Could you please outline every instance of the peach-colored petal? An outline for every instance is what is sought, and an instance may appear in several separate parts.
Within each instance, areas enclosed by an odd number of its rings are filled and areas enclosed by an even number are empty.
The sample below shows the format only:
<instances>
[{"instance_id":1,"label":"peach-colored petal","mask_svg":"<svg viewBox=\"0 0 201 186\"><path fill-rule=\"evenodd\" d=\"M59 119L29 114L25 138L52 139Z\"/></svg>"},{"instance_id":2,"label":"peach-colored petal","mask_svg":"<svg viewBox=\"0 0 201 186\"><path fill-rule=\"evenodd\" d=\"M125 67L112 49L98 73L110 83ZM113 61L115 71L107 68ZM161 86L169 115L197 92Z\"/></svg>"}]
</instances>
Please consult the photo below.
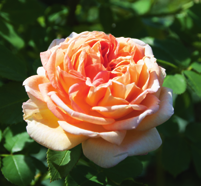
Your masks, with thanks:
<instances>
[{"instance_id":1,"label":"peach-colored petal","mask_svg":"<svg viewBox=\"0 0 201 186\"><path fill-rule=\"evenodd\" d=\"M77 112L71 109L57 96L55 92L52 92L48 94L50 95L50 96L53 101L60 107L65 111L66 111L67 114L71 116L71 117L81 121L85 121L87 122L96 124L101 125L105 125L109 124L114 123L115 120L111 118L106 118L93 116L82 113Z\"/></svg>"},{"instance_id":2,"label":"peach-colored petal","mask_svg":"<svg viewBox=\"0 0 201 186\"><path fill-rule=\"evenodd\" d=\"M106 71L100 71L100 73L99 71L93 79L93 84L94 86L98 86L102 84L107 83L109 80L110 72Z\"/></svg>"},{"instance_id":3,"label":"peach-colored petal","mask_svg":"<svg viewBox=\"0 0 201 186\"><path fill-rule=\"evenodd\" d=\"M128 114L134 110L145 110L147 107L143 105L134 105L131 104L127 105L118 105L108 106L102 107L104 106L98 106L92 107L92 110L95 110L105 117L110 118L112 118L117 119L122 117Z\"/></svg>"},{"instance_id":4,"label":"peach-colored petal","mask_svg":"<svg viewBox=\"0 0 201 186\"><path fill-rule=\"evenodd\" d=\"M147 63L141 62L144 63L142 67L142 69L140 74L138 80L137 86L143 90L144 90L146 89L149 82L150 76L149 70L146 64ZM137 62L140 64L141 61Z\"/></svg>"},{"instance_id":5,"label":"peach-colored petal","mask_svg":"<svg viewBox=\"0 0 201 186\"><path fill-rule=\"evenodd\" d=\"M121 68L123 72L124 70L125 72L120 76L114 77L113 80L117 81L125 85L130 84L131 83L130 79L131 80L129 69L129 66L126 66L122 67L118 67L116 68ZM114 73L116 70L118 73L117 69L115 69L111 72Z\"/></svg>"},{"instance_id":6,"label":"peach-colored petal","mask_svg":"<svg viewBox=\"0 0 201 186\"><path fill-rule=\"evenodd\" d=\"M129 67L130 74L130 79L131 77L130 81L132 82L135 82L135 84L138 84L139 77L142 70L143 64L139 63L135 64L130 64L130 69Z\"/></svg>"},{"instance_id":7,"label":"peach-colored petal","mask_svg":"<svg viewBox=\"0 0 201 186\"><path fill-rule=\"evenodd\" d=\"M111 143L113 143L119 145L120 145L124 138L126 134L126 131L114 131L96 132L92 131L81 128L79 128L79 125L75 126L76 125L72 125L64 121L58 121L59 124L66 132L77 135L82 135L94 138L95 137L100 137ZM103 131L105 130L103 129L102 129Z\"/></svg>"},{"instance_id":8,"label":"peach-colored petal","mask_svg":"<svg viewBox=\"0 0 201 186\"><path fill-rule=\"evenodd\" d=\"M82 76L79 76L79 74L71 74L66 72L62 70L58 67L57 69L58 75L58 80L61 84L66 93L70 92L69 91L69 88L73 85L77 83L81 83L86 81L85 80ZM72 70L71 72L73 72Z\"/></svg>"},{"instance_id":9,"label":"peach-colored petal","mask_svg":"<svg viewBox=\"0 0 201 186\"><path fill-rule=\"evenodd\" d=\"M31 138L32 138L37 142L42 145L53 150L61 151L64 150L70 149L87 139L87 137L86 136L78 135L74 135L66 132L58 125L57 120L57 119L43 103L38 106L33 102L30 99L29 101L23 104L24 116L25 121L28 123L27 127L27 131Z\"/></svg>"},{"instance_id":10,"label":"peach-colored petal","mask_svg":"<svg viewBox=\"0 0 201 186\"><path fill-rule=\"evenodd\" d=\"M89 87L84 83L86 82L80 82L82 83L77 83L73 85L69 88L69 96L71 103L72 108L76 111L81 112L87 114L89 113L91 107L86 103L85 99L89 90Z\"/></svg>"},{"instance_id":11,"label":"peach-colored petal","mask_svg":"<svg viewBox=\"0 0 201 186\"><path fill-rule=\"evenodd\" d=\"M114 105L112 106L108 106L104 107L102 106L98 106L92 107L92 110L95 110L105 117L108 118L112 118L117 119L122 117L126 115L131 112L132 112L133 109L132 108L130 105Z\"/></svg>"},{"instance_id":12,"label":"peach-colored petal","mask_svg":"<svg viewBox=\"0 0 201 186\"><path fill-rule=\"evenodd\" d=\"M98 104L98 106L111 106L115 105L128 104L129 102L124 99L116 97L114 97L111 93L111 91L109 87L108 87L105 94L103 98Z\"/></svg>"},{"instance_id":13,"label":"peach-colored petal","mask_svg":"<svg viewBox=\"0 0 201 186\"><path fill-rule=\"evenodd\" d=\"M44 76L43 76L36 75L32 76L26 79L23 83L23 84L25 87L26 91L30 97L31 98L35 99L34 98L34 97L42 101L43 101L43 98L41 94L39 89L39 85L44 83L48 83L50 81Z\"/></svg>"},{"instance_id":14,"label":"peach-colored petal","mask_svg":"<svg viewBox=\"0 0 201 186\"><path fill-rule=\"evenodd\" d=\"M48 78L52 84L54 88L57 88L57 84L55 75L56 73L56 62L57 54L57 50L54 50L49 57L48 62L47 60L46 64L43 64L44 67L47 73Z\"/></svg>"},{"instance_id":15,"label":"peach-colored petal","mask_svg":"<svg viewBox=\"0 0 201 186\"><path fill-rule=\"evenodd\" d=\"M44 99L47 104L48 109L55 115L58 119L67 121L71 123L78 123L81 121L76 120L68 115L64 112L52 101L48 95L49 92L54 91L56 90L52 87L51 83L43 83L45 84L40 84L39 87L41 93ZM65 102L69 101L66 98Z\"/></svg>"},{"instance_id":16,"label":"peach-colored petal","mask_svg":"<svg viewBox=\"0 0 201 186\"><path fill-rule=\"evenodd\" d=\"M45 67L47 64L52 53L50 50L46 50L48 51L42 52L41 51L40 56L43 67Z\"/></svg>"},{"instance_id":17,"label":"peach-colored petal","mask_svg":"<svg viewBox=\"0 0 201 186\"><path fill-rule=\"evenodd\" d=\"M151 115L145 117L141 122L136 129L137 130L146 130L157 126L163 123L169 119L173 114L174 113L174 109L172 105L172 90L164 87L162 87L161 92L160 98L159 110L155 113Z\"/></svg>"},{"instance_id":18,"label":"peach-colored petal","mask_svg":"<svg viewBox=\"0 0 201 186\"><path fill-rule=\"evenodd\" d=\"M130 102L133 104L137 104L141 103L141 101L145 98L148 93L154 93L158 91L160 87L160 83L159 82L157 74L156 76L156 71L155 73L154 71L150 73L150 78L147 89L143 92L136 98L132 101Z\"/></svg>"},{"instance_id":19,"label":"peach-colored petal","mask_svg":"<svg viewBox=\"0 0 201 186\"><path fill-rule=\"evenodd\" d=\"M108 87L111 86L112 82L111 84L111 81L108 81L107 83L99 85L98 87L93 86L89 81L86 81L86 84L90 86L91 86L89 90L88 94L86 98L86 102L91 106L93 106L97 105L99 101L103 98L106 92Z\"/></svg>"},{"instance_id":20,"label":"peach-colored petal","mask_svg":"<svg viewBox=\"0 0 201 186\"><path fill-rule=\"evenodd\" d=\"M114 166L124 159L129 156L145 154L146 153L157 149L161 144L161 140L160 136L155 128L153 128L153 129L141 132L133 130L127 132L126 136L121 144L122 145L116 145L108 142L100 138L90 138L85 141L82 143L83 151L84 155L92 161L98 165L104 168L108 168Z\"/></svg>"},{"instance_id":21,"label":"peach-colored petal","mask_svg":"<svg viewBox=\"0 0 201 186\"><path fill-rule=\"evenodd\" d=\"M148 95L144 101L143 100L142 105L146 106L147 108L144 112L134 111L129 115L126 117L132 117L130 118L124 119L113 122L115 123L109 124L104 126L105 129L110 130L126 130L135 129L146 116L155 113L159 108L159 104L158 106L159 101L158 98L152 95Z\"/></svg>"}]
</instances>

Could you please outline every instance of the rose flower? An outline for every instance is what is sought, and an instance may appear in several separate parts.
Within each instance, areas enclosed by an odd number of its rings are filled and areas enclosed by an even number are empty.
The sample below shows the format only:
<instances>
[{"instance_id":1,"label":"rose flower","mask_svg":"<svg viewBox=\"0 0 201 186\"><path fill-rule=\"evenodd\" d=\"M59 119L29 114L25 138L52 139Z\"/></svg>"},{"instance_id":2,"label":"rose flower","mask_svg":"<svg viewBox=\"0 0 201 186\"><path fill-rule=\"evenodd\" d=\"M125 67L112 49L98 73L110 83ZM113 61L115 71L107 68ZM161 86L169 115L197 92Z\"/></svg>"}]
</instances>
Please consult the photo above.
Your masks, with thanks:
<instances>
[{"instance_id":1,"label":"rose flower","mask_svg":"<svg viewBox=\"0 0 201 186\"><path fill-rule=\"evenodd\" d=\"M43 67L38 67L37 74L26 79L23 84L30 99L23 104L24 120L28 123L27 127L27 131L30 137L45 147L58 151L70 149L82 143L83 152L86 157L98 165L105 168L114 166L129 156L145 154L158 148L162 142L159 134L155 127L163 123L170 118L173 113L171 90L162 86L165 75L165 70L156 63L151 47L140 40L122 37L116 38L110 34L95 31L93 32L83 32L79 34L73 33L65 39L57 39L53 41L47 51L41 53L40 55Z\"/></svg>"}]
</instances>

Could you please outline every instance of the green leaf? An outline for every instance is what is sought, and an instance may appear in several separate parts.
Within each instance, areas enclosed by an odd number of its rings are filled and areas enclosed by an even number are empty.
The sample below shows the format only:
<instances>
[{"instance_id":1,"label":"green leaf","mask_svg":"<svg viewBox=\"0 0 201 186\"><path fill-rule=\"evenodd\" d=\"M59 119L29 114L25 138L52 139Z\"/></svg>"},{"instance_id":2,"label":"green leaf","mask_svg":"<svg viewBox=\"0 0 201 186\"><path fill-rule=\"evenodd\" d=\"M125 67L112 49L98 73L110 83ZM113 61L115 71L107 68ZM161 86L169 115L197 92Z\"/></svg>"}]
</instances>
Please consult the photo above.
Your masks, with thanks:
<instances>
[{"instance_id":1,"label":"green leaf","mask_svg":"<svg viewBox=\"0 0 201 186\"><path fill-rule=\"evenodd\" d=\"M201 155L201 144L199 143L194 143L196 144L191 144L191 149L193 160L194 165L197 173L200 178L201 176L201 157L200 159Z\"/></svg>"},{"instance_id":2,"label":"green leaf","mask_svg":"<svg viewBox=\"0 0 201 186\"><path fill-rule=\"evenodd\" d=\"M99 172L101 172L96 170L100 167L92 163L87 159L83 156L78 162L71 172L70 173L66 179L66 185L67 183L71 186L71 184L78 185L83 185L81 186L87 185L85 186L90 185L96 184L91 182L93 182L98 179L96 178L99 177ZM101 178L102 182L104 182L104 179ZM95 178L95 180L92 179Z\"/></svg>"},{"instance_id":3,"label":"green leaf","mask_svg":"<svg viewBox=\"0 0 201 186\"><path fill-rule=\"evenodd\" d=\"M164 80L163 86L166 87L170 88L172 89L174 94L181 94L185 92L187 86L186 84L185 77L179 74L174 74L176 75L167 75L165 79Z\"/></svg>"},{"instance_id":4,"label":"green leaf","mask_svg":"<svg viewBox=\"0 0 201 186\"><path fill-rule=\"evenodd\" d=\"M194 107L192 103L193 102L191 94L187 91L184 92L184 93L178 96L177 96L174 106L174 111L175 115L180 117L181 118L189 122L193 122L195 118L195 114Z\"/></svg>"},{"instance_id":5,"label":"green leaf","mask_svg":"<svg viewBox=\"0 0 201 186\"><path fill-rule=\"evenodd\" d=\"M154 46L153 49L154 54L156 57L157 58L166 61L172 62L178 65L183 67L187 67L189 64L191 60L190 57L190 53L180 41L175 40L171 39L161 40L155 39L153 45Z\"/></svg>"},{"instance_id":6,"label":"green leaf","mask_svg":"<svg viewBox=\"0 0 201 186\"><path fill-rule=\"evenodd\" d=\"M185 134L191 141L195 143L197 142L201 142L201 134L200 136L201 132L201 124L199 123L191 123L189 124L188 124L186 129Z\"/></svg>"},{"instance_id":7,"label":"green leaf","mask_svg":"<svg viewBox=\"0 0 201 186\"><path fill-rule=\"evenodd\" d=\"M6 179L10 181L12 183L21 186L25 186L29 184L34 179L35 173L36 170L34 166L31 158L23 155L11 155L4 158L3 157L3 161L2 172Z\"/></svg>"},{"instance_id":8,"label":"green leaf","mask_svg":"<svg viewBox=\"0 0 201 186\"><path fill-rule=\"evenodd\" d=\"M79 184L69 175L65 178L65 182L66 186L79 186Z\"/></svg>"},{"instance_id":9,"label":"green leaf","mask_svg":"<svg viewBox=\"0 0 201 186\"><path fill-rule=\"evenodd\" d=\"M177 136L169 138L165 138L162 148L162 161L164 168L174 176L176 176L182 172L188 169L190 161L191 160L190 153L188 145L185 140Z\"/></svg>"},{"instance_id":10,"label":"green leaf","mask_svg":"<svg viewBox=\"0 0 201 186\"><path fill-rule=\"evenodd\" d=\"M50 172L51 177L51 181L57 180L58 179L62 179L62 178L67 176L71 170L76 164L80 157L81 153L81 146L77 146L73 148L74 149L63 151L54 151L49 149L47 153L47 160Z\"/></svg>"},{"instance_id":11,"label":"green leaf","mask_svg":"<svg viewBox=\"0 0 201 186\"><path fill-rule=\"evenodd\" d=\"M106 177L104 173L102 172L99 173L94 170L92 170L92 167L82 166L77 166L77 175L76 177L76 172L73 176L73 177L69 174L66 178L65 180L66 186L86 186L91 185L95 186L106 185ZM78 169L81 168L81 171ZM79 173L82 171L82 174ZM79 177L81 176L82 178Z\"/></svg>"},{"instance_id":12,"label":"green leaf","mask_svg":"<svg viewBox=\"0 0 201 186\"><path fill-rule=\"evenodd\" d=\"M143 168L142 164L136 157L132 156L127 158L114 167L106 169L104 169L104 171L107 176L114 181L119 183L123 181L124 179L129 178L134 178L142 173Z\"/></svg>"},{"instance_id":13,"label":"green leaf","mask_svg":"<svg viewBox=\"0 0 201 186\"><path fill-rule=\"evenodd\" d=\"M18 123L17 125L13 125L9 127L7 127L4 131L3 135L5 139L4 147L10 152L12 153L21 151L22 150L32 142L33 142L32 138L31 140L28 134L25 130L25 126L27 126L22 124L24 123Z\"/></svg>"},{"instance_id":14,"label":"green leaf","mask_svg":"<svg viewBox=\"0 0 201 186\"><path fill-rule=\"evenodd\" d=\"M200 20L201 15L200 11L201 5L200 3L195 3L194 6L193 6L189 9L187 10L188 16L188 17L192 18L193 22L196 24L197 28L201 29L199 28L201 28L200 23L201 25L201 18Z\"/></svg>"},{"instance_id":15,"label":"green leaf","mask_svg":"<svg viewBox=\"0 0 201 186\"><path fill-rule=\"evenodd\" d=\"M200 73L201 73L201 63L195 62L193 63L192 63L190 67L196 71Z\"/></svg>"},{"instance_id":16,"label":"green leaf","mask_svg":"<svg viewBox=\"0 0 201 186\"><path fill-rule=\"evenodd\" d=\"M160 134L164 135L165 136L169 137L173 136L178 135L179 128L176 120L174 116L172 117L167 121L161 125L160 124L157 128Z\"/></svg>"},{"instance_id":17,"label":"green leaf","mask_svg":"<svg viewBox=\"0 0 201 186\"><path fill-rule=\"evenodd\" d=\"M0 45L0 54L1 58L0 69L0 74L2 77L16 81L23 81L26 77L26 67L24 62L20 60L10 51L6 48L4 46Z\"/></svg>"},{"instance_id":18,"label":"green leaf","mask_svg":"<svg viewBox=\"0 0 201 186\"><path fill-rule=\"evenodd\" d=\"M190 1L191 0L173 0L175 1L167 0L155 0L152 6L151 13L156 14L160 14L158 15L166 13L168 14L169 13L175 12L182 9L184 5Z\"/></svg>"},{"instance_id":19,"label":"green leaf","mask_svg":"<svg viewBox=\"0 0 201 186\"><path fill-rule=\"evenodd\" d=\"M23 121L22 114L22 103L28 99L28 97L24 89L24 87L22 87L21 83L13 83L13 82L2 86L1 88L0 86L0 114L1 112L0 122L6 124L14 124Z\"/></svg>"},{"instance_id":20,"label":"green leaf","mask_svg":"<svg viewBox=\"0 0 201 186\"><path fill-rule=\"evenodd\" d=\"M0 36L1 36L10 43L17 49L19 49L23 48L25 43L24 42L22 38L18 35L14 29L14 27L10 24L2 20L0 16Z\"/></svg>"},{"instance_id":21,"label":"green leaf","mask_svg":"<svg viewBox=\"0 0 201 186\"><path fill-rule=\"evenodd\" d=\"M34 165L36 168L38 170L43 173L47 172L47 168L43 163L43 162L34 157L32 157L32 162L33 160Z\"/></svg>"},{"instance_id":22,"label":"green leaf","mask_svg":"<svg viewBox=\"0 0 201 186\"><path fill-rule=\"evenodd\" d=\"M139 0L131 4L132 9L139 15L142 15L148 12L151 7L151 1L149 0Z\"/></svg>"},{"instance_id":23,"label":"green leaf","mask_svg":"<svg viewBox=\"0 0 201 186\"><path fill-rule=\"evenodd\" d=\"M188 70L184 71L183 72L187 78L187 81L190 86L195 92L197 95L201 97L201 85L200 87L201 83L201 75L196 73L192 71L186 71Z\"/></svg>"},{"instance_id":24,"label":"green leaf","mask_svg":"<svg viewBox=\"0 0 201 186\"><path fill-rule=\"evenodd\" d=\"M161 64L160 63L163 65L172 66L170 67L177 68L177 66L167 61L162 60L158 59L157 58L157 63Z\"/></svg>"},{"instance_id":25,"label":"green leaf","mask_svg":"<svg viewBox=\"0 0 201 186\"><path fill-rule=\"evenodd\" d=\"M7 18L7 20L12 22L16 24L29 24L36 20L37 18L38 17L43 14L43 9L39 1L31 0L26 1L14 0L16 1L10 0L6 0L1 9L1 14L5 17L3 18ZM13 4L12 5L12 6L9 5Z\"/></svg>"}]
</instances>

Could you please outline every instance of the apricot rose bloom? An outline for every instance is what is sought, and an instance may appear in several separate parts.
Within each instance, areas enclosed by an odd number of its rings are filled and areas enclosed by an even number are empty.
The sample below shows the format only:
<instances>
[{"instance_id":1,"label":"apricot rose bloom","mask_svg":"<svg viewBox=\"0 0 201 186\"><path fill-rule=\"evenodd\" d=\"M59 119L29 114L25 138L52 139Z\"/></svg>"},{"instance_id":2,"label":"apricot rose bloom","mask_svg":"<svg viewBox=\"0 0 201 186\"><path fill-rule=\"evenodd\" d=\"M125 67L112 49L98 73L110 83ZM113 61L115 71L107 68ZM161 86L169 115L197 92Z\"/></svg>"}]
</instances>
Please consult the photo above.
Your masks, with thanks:
<instances>
[{"instance_id":1,"label":"apricot rose bloom","mask_svg":"<svg viewBox=\"0 0 201 186\"><path fill-rule=\"evenodd\" d=\"M47 51L41 53L40 55L43 67L38 67L37 74L26 79L23 84L30 99L23 104L24 120L28 123L27 127L27 131L30 137L45 147L58 151L70 149L82 143L83 152L86 157L101 167L111 167L117 164L128 156L139 155L152 151L158 148L162 142L159 134L155 127L163 123L170 118L173 113L171 89L161 87L165 76L165 70L156 63L151 47L140 40L122 37L116 38L110 34L95 31L93 32L83 32L79 34L73 33L65 39L57 39L53 41Z\"/></svg>"}]
</instances>

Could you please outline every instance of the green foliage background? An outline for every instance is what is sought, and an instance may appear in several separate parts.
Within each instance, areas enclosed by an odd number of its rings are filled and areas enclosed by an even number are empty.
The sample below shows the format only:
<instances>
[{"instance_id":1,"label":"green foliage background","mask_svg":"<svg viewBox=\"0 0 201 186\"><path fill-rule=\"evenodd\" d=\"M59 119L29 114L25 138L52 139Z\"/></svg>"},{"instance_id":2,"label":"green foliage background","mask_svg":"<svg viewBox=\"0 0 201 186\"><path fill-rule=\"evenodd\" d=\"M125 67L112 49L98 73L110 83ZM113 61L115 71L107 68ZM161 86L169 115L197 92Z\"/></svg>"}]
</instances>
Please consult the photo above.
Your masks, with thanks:
<instances>
[{"instance_id":1,"label":"green foliage background","mask_svg":"<svg viewBox=\"0 0 201 186\"><path fill-rule=\"evenodd\" d=\"M28 185L41 186L82 186L99 185L114 186L118 185L125 186L199 186L201 175L201 50L201 3L197 0L71 0L0 0L0 165L1 169L0 178L0 185L5 186L15 185L24 186ZM84 157L80 145L70 151L56 152L42 147L31 139L26 132L26 124L23 120L21 106L28 98L22 85L23 80L27 77L36 74L37 67L41 65L39 53L46 50L53 39L67 37L72 31L77 32L98 30L110 33L117 37L130 37L140 39L151 45L158 64L166 68L167 77L164 82L164 86L172 88L174 93L173 97L175 113L170 120L158 127L163 143L157 151L142 156L130 157L111 169L104 169L97 166Z\"/></svg>"}]
</instances>

